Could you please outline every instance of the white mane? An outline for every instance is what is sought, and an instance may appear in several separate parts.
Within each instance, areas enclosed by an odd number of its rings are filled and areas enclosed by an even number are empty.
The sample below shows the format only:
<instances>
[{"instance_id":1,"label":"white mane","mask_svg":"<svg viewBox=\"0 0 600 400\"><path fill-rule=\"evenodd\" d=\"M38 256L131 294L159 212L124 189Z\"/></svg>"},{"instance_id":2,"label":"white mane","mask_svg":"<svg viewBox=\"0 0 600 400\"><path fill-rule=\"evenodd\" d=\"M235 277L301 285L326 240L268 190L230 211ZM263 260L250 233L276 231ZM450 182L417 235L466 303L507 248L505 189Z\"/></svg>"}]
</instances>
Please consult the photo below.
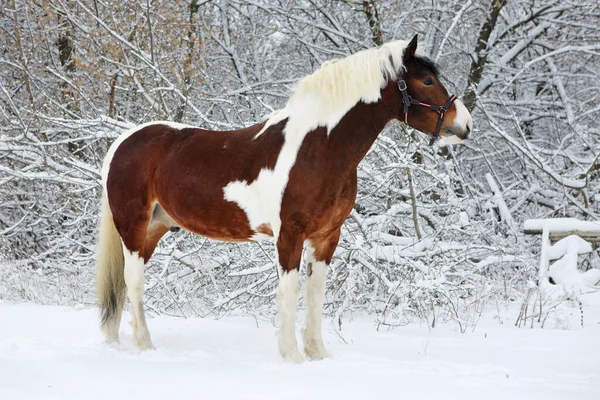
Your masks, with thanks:
<instances>
[{"instance_id":1,"label":"white mane","mask_svg":"<svg viewBox=\"0 0 600 400\"><path fill-rule=\"evenodd\" d=\"M299 118L302 122L298 121L302 127L298 126L292 131L305 134L319 126L326 126L329 132L349 110L360 101L367 103L377 102L380 98L380 92L390 79L395 78L404 68L402 58L409 41L398 40L385 44L378 48L363 50L345 58L325 62L318 70L300 80L294 88L294 92L284 108L271 114L261 133L269 126L287 118Z\"/></svg>"}]
</instances>

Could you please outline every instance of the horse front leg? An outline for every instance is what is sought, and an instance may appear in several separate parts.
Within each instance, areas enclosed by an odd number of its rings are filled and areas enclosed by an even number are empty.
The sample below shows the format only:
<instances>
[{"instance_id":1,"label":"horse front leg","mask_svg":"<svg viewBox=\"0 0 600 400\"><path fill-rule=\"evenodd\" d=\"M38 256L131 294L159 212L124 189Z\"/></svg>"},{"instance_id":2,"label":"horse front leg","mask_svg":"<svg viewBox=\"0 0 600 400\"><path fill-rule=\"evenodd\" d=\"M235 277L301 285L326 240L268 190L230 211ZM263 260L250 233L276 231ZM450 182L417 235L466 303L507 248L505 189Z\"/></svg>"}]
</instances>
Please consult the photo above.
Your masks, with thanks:
<instances>
[{"instance_id":1,"label":"horse front leg","mask_svg":"<svg viewBox=\"0 0 600 400\"><path fill-rule=\"evenodd\" d=\"M328 353L325 349L322 337L322 311L325 299L326 280L327 270L336 247L339 240L340 230L338 229L326 235L313 238L307 240L306 263L307 278L306 285L306 303L307 307L306 326L302 331L302 335L304 344L304 352L311 359L321 359L329 357Z\"/></svg>"},{"instance_id":2,"label":"horse front leg","mask_svg":"<svg viewBox=\"0 0 600 400\"><path fill-rule=\"evenodd\" d=\"M300 363L304 361L304 359L298 350L295 332L295 317L298 300L298 274L302 253L303 241L298 232L288 230L283 227L279 234L277 242L278 262L278 270L279 282L278 286L277 299L280 315L280 329L278 333L279 345L279 351L284 360L291 362Z\"/></svg>"}]
</instances>

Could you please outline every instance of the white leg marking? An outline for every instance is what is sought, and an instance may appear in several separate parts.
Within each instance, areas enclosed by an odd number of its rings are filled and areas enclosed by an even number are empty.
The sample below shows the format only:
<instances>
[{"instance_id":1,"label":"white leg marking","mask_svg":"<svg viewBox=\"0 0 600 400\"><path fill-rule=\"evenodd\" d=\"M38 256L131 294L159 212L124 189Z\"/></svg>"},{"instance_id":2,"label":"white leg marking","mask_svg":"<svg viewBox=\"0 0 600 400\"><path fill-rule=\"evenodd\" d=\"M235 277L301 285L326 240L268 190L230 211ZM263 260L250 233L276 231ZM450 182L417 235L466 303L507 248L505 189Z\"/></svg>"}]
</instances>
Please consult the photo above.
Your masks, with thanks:
<instances>
[{"instance_id":1,"label":"white leg marking","mask_svg":"<svg viewBox=\"0 0 600 400\"><path fill-rule=\"evenodd\" d=\"M325 299L325 295L327 268L327 264L323 261L317 261L314 256L314 249L309 245L306 252L307 273L306 292L306 303L307 307L306 326L302 331L302 335L304 344L304 353L311 359L318 359L327 358L328 354L324 346L322 336L322 310Z\"/></svg>"},{"instance_id":2,"label":"white leg marking","mask_svg":"<svg viewBox=\"0 0 600 400\"><path fill-rule=\"evenodd\" d=\"M297 363L305 361L298 350L295 332L295 317L298 299L298 270L294 270L290 272L283 272L279 266L279 281L277 299L279 308L281 324L280 329L278 333L279 337L279 351L284 360Z\"/></svg>"},{"instance_id":3,"label":"white leg marking","mask_svg":"<svg viewBox=\"0 0 600 400\"><path fill-rule=\"evenodd\" d=\"M131 305L132 318L131 325L133 328L133 342L135 346L141 350L153 349L153 347L149 331L147 327L142 301L144 286L144 260L140 257L138 252L131 252L123 245L125 266L124 276Z\"/></svg>"}]
</instances>

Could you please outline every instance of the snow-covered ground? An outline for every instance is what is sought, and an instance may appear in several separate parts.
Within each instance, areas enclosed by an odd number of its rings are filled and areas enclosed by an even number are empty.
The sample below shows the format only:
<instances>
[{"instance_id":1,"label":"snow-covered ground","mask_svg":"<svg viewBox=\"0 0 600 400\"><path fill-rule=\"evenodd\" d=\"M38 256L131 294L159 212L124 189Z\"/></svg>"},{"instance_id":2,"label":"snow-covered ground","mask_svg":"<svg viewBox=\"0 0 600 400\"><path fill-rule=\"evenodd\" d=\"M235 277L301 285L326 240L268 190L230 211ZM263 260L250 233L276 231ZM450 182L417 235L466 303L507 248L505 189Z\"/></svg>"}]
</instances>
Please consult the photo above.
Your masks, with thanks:
<instances>
[{"instance_id":1,"label":"snow-covered ground","mask_svg":"<svg viewBox=\"0 0 600 400\"><path fill-rule=\"evenodd\" d=\"M501 324L491 315L484 316L474 332L458 333L450 323L430 331L424 326L411 325L388 331L377 331L372 317L362 317L345 323L338 333L331 324L325 323L325 341L333 358L327 360L294 365L282 363L276 349L275 328L270 322L249 317L227 317L219 320L160 317L148 320L157 349L140 354L130 345L131 329L123 323L121 345L105 345L97 328L97 315L94 309L75 309L37 305L0 303L0 399L219 399L223 398L242 399L475 399L479 400L502 399L600 399L600 304L585 310L585 328L579 327L577 313L565 316L562 328L516 328L509 322Z\"/></svg>"}]
</instances>

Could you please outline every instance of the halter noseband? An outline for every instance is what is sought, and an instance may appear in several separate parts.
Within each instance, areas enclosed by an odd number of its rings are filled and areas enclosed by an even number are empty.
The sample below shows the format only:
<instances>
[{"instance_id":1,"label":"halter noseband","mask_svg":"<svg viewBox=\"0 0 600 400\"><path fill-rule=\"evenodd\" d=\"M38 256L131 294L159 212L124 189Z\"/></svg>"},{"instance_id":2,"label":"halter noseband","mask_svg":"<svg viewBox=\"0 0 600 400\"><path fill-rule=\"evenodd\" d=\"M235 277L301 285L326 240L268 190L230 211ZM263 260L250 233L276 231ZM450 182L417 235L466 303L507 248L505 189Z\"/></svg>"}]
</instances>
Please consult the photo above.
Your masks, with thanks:
<instances>
[{"instance_id":1,"label":"halter noseband","mask_svg":"<svg viewBox=\"0 0 600 400\"><path fill-rule=\"evenodd\" d=\"M438 121L436 127L429 144L430 146L433 145L439 136L440 130L446 113L449 108L456 99L457 97L454 95L450 96L449 98L443 106L432 105L430 104L424 103L412 98L407 92L407 86L405 80L399 80L398 85L403 97L402 102L404 106L404 122L407 124L409 108L412 104L430 108L431 110L436 111L439 115Z\"/></svg>"}]
</instances>

